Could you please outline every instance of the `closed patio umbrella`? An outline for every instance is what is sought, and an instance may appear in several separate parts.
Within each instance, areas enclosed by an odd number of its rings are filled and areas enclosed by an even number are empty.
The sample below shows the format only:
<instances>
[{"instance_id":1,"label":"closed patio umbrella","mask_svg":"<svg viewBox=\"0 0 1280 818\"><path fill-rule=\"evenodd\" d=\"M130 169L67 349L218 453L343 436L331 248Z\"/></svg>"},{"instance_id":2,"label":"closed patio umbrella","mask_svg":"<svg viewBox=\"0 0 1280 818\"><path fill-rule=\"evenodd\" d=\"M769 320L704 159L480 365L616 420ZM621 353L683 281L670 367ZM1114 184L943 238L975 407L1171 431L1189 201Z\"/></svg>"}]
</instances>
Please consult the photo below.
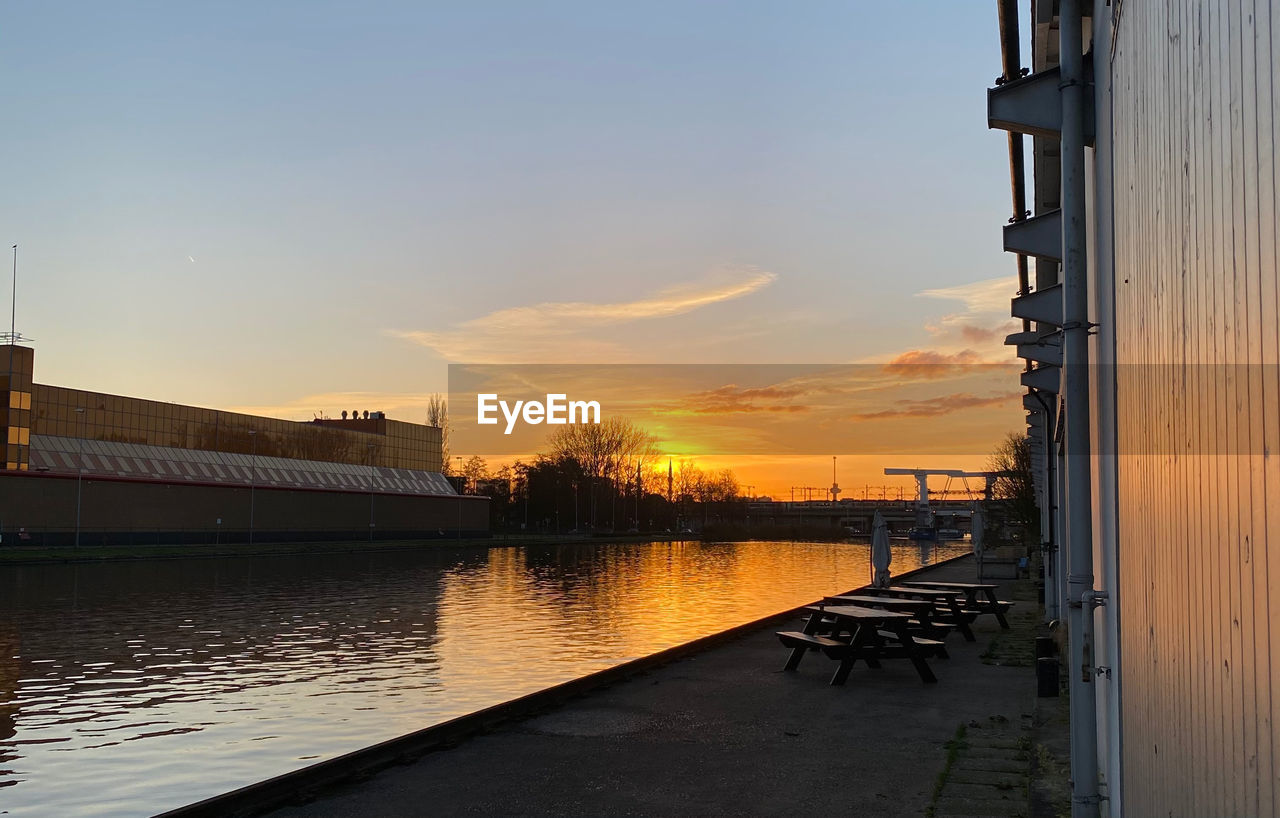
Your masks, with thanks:
<instances>
[{"instance_id":1,"label":"closed patio umbrella","mask_svg":"<svg viewBox=\"0 0 1280 818\"><path fill-rule=\"evenodd\" d=\"M983 554L985 527L984 513L980 504L975 504L972 511L971 522L971 538L972 548L976 558L979 577L982 577Z\"/></svg>"},{"instance_id":2,"label":"closed patio umbrella","mask_svg":"<svg viewBox=\"0 0 1280 818\"><path fill-rule=\"evenodd\" d=\"M887 523L878 509L873 517L873 528L871 544L871 555L873 572L872 581L873 586L881 588L890 586L890 571L891 555Z\"/></svg>"}]
</instances>

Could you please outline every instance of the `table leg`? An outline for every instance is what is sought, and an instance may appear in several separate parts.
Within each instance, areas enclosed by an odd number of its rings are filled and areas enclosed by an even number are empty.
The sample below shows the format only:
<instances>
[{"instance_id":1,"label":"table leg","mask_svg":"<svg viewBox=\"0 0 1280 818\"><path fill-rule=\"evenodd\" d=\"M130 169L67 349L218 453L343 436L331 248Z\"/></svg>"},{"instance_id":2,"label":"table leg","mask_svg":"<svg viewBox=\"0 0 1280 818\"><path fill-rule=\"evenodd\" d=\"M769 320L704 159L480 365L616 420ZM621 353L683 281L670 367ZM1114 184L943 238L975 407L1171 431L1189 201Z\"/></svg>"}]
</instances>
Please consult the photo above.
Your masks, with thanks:
<instances>
[{"instance_id":1,"label":"table leg","mask_svg":"<svg viewBox=\"0 0 1280 818\"><path fill-rule=\"evenodd\" d=\"M863 658L871 667L880 667L874 656L866 655L866 635L870 626L865 623L859 623L854 632L848 653L841 661L830 682L834 686L843 685L851 671L858 658Z\"/></svg>"},{"instance_id":2,"label":"table leg","mask_svg":"<svg viewBox=\"0 0 1280 818\"><path fill-rule=\"evenodd\" d=\"M995 593L994 589L984 589L990 603L992 612L994 613L1002 629L1009 630L1010 626L1002 610Z\"/></svg>"},{"instance_id":3,"label":"table leg","mask_svg":"<svg viewBox=\"0 0 1280 818\"><path fill-rule=\"evenodd\" d=\"M801 660L810 648L803 646L798 646L793 648L791 653L784 667L784 671L793 671L797 669ZM822 615L818 613L812 613L801 632L807 635L815 635L821 626Z\"/></svg>"},{"instance_id":4,"label":"table leg","mask_svg":"<svg viewBox=\"0 0 1280 818\"><path fill-rule=\"evenodd\" d=\"M956 623L957 628L967 642L975 642L976 638L969 625L968 618L963 612L955 596L953 596L949 598L949 606Z\"/></svg>"},{"instance_id":5,"label":"table leg","mask_svg":"<svg viewBox=\"0 0 1280 818\"><path fill-rule=\"evenodd\" d=\"M915 613L921 624L921 630L927 638L943 641L944 646L939 649L938 658L947 660L949 656L945 648L945 640L947 634L937 626L941 623L934 622L934 607L931 602Z\"/></svg>"},{"instance_id":6,"label":"table leg","mask_svg":"<svg viewBox=\"0 0 1280 818\"><path fill-rule=\"evenodd\" d=\"M864 629L867 635L862 644L867 654L862 657L871 669L883 669L878 656L882 652L883 640L879 634L878 625L872 626L864 622L860 624L860 629Z\"/></svg>"},{"instance_id":7,"label":"table leg","mask_svg":"<svg viewBox=\"0 0 1280 818\"><path fill-rule=\"evenodd\" d=\"M894 626L893 631L897 636L918 673L922 681L928 683L937 683L936 677L932 672L924 658L921 654L910 633L908 627L904 622Z\"/></svg>"}]
</instances>

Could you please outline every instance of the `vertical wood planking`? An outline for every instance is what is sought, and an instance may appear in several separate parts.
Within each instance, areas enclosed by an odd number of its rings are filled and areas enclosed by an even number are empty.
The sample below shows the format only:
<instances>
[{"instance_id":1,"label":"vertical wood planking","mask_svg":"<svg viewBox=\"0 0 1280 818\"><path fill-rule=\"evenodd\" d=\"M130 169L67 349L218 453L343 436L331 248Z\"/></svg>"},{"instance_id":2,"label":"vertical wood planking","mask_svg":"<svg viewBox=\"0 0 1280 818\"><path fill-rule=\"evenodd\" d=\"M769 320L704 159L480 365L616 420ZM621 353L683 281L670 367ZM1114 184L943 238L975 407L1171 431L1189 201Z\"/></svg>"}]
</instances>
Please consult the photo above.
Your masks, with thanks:
<instances>
[{"instance_id":1,"label":"vertical wood planking","mask_svg":"<svg viewBox=\"0 0 1280 818\"><path fill-rule=\"evenodd\" d=\"M1277 282L1277 210L1276 113L1280 93L1275 75L1280 22L1267 0L1176 0L1166 3L1128 3L1117 31L1112 62L1117 362L1118 518L1124 791L1127 806L1145 815L1274 815L1279 805L1280 699L1271 682L1280 662L1280 555L1267 552L1280 544L1280 288Z\"/></svg>"},{"instance_id":2,"label":"vertical wood planking","mask_svg":"<svg viewBox=\"0 0 1280 818\"><path fill-rule=\"evenodd\" d=\"M1280 287L1277 283L1277 194L1276 119L1278 86L1272 68L1280 55L1275 49L1278 20L1268 0L1256 2L1257 23L1255 100L1258 113L1258 167L1259 253L1262 359L1267 365L1263 371L1263 406L1272 408L1263 418L1263 538L1259 547L1254 617L1262 624L1257 635L1257 651L1268 663L1260 667L1258 681L1260 747L1259 752L1259 814L1280 813L1280 766L1276 765L1280 748L1280 700L1275 692L1271 674L1280 673L1280 584L1276 583L1280 554L1270 554L1267 546L1280 547L1280 538L1280 416L1280 342Z\"/></svg>"}]
</instances>

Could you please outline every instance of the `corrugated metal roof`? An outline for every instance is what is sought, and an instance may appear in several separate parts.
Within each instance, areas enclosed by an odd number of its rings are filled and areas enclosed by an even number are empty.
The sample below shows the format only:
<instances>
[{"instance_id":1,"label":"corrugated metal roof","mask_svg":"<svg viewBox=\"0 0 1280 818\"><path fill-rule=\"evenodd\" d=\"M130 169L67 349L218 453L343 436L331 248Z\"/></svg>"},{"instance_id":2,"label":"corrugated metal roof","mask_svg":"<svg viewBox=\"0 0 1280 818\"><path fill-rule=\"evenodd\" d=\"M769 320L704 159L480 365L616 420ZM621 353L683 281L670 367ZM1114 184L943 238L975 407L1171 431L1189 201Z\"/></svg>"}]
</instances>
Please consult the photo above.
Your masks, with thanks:
<instances>
[{"instance_id":1,"label":"corrugated metal roof","mask_svg":"<svg viewBox=\"0 0 1280 818\"><path fill-rule=\"evenodd\" d=\"M78 465L83 474L126 479L181 481L266 487L335 490L420 495L455 495L452 486L441 473L264 456L255 457L231 453L44 435L31 435L30 470L54 473L76 473Z\"/></svg>"}]
</instances>

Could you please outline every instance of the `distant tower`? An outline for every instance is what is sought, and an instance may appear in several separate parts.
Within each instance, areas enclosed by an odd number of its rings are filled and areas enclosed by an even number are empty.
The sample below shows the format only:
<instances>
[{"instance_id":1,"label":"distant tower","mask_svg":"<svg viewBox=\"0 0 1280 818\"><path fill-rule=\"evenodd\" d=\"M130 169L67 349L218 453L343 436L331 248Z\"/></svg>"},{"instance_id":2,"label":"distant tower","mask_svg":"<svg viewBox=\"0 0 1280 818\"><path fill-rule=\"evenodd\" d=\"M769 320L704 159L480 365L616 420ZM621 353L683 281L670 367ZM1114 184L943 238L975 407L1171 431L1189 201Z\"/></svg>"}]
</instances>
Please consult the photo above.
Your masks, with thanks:
<instances>
[{"instance_id":1,"label":"distant tower","mask_svg":"<svg viewBox=\"0 0 1280 818\"><path fill-rule=\"evenodd\" d=\"M833 466L833 482L830 491L829 489L832 502L836 502L841 491L836 478L836 456L832 456Z\"/></svg>"},{"instance_id":2,"label":"distant tower","mask_svg":"<svg viewBox=\"0 0 1280 818\"><path fill-rule=\"evenodd\" d=\"M668 472L668 501L669 503L673 502L673 472L672 459L669 457Z\"/></svg>"}]
</instances>

